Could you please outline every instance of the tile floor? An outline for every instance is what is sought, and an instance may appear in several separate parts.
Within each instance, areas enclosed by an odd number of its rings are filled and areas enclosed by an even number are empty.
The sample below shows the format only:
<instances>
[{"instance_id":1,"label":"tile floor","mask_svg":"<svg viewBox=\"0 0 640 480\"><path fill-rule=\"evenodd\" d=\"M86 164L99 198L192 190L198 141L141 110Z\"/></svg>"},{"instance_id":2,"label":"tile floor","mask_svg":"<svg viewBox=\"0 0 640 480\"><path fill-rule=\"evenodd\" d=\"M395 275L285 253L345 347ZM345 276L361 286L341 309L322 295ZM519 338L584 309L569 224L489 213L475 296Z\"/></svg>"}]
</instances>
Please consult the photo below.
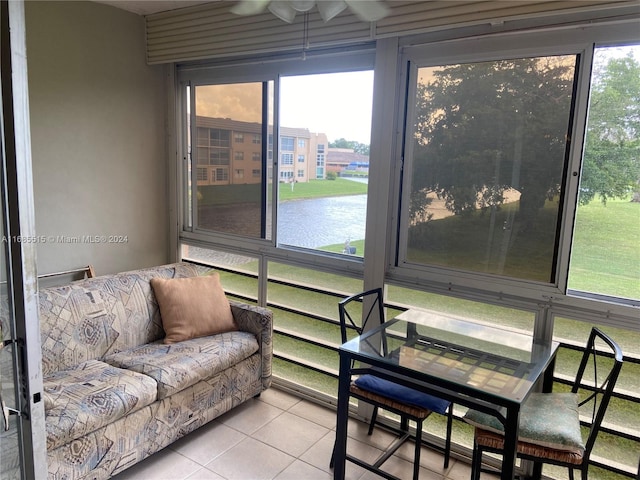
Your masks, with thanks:
<instances>
[{"instance_id":1,"label":"tile floor","mask_svg":"<svg viewBox=\"0 0 640 480\"><path fill-rule=\"evenodd\" d=\"M263 479L286 480L332 480L329 462L335 436L335 412L272 387L263 393L260 398L251 400L227 413L117 476L113 480L223 480L259 480ZM372 462L394 439L392 435L377 428L371 438L366 435L367 426L354 420L349 425L348 452ZM420 480L467 480L471 477L468 464L451 459L449 468L444 471L442 455L424 447L421 457ZM410 479L412 475L413 447L407 443L383 467L398 477ZM373 480L381 478L347 461L347 480Z\"/></svg>"}]
</instances>

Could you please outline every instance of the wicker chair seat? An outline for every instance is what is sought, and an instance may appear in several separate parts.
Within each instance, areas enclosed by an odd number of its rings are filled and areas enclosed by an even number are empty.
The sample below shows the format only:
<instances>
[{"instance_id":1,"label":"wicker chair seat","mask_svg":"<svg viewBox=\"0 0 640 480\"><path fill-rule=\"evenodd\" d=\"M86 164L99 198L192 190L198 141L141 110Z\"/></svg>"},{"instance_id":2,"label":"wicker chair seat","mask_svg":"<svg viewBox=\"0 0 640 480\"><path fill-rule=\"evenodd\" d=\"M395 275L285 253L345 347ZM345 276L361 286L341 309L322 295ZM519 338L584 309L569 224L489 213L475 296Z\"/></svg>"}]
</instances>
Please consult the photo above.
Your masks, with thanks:
<instances>
[{"instance_id":1,"label":"wicker chair seat","mask_svg":"<svg viewBox=\"0 0 640 480\"><path fill-rule=\"evenodd\" d=\"M518 453L525 456L551 460L576 465L581 465L583 458L584 450L580 452L555 449L522 441L518 441L517 449ZM488 450L495 450L502 451L504 448L504 436L479 428L475 428L475 438L476 444Z\"/></svg>"}]
</instances>

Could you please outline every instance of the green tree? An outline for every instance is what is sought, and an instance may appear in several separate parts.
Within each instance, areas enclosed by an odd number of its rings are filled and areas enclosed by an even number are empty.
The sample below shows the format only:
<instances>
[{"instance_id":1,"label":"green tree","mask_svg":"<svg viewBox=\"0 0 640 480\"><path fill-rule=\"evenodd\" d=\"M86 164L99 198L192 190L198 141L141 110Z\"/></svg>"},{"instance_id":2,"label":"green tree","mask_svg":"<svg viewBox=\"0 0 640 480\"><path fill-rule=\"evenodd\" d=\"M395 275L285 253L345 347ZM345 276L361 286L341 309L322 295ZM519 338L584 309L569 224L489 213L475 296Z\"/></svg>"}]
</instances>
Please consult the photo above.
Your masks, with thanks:
<instances>
[{"instance_id":1,"label":"green tree","mask_svg":"<svg viewBox=\"0 0 640 480\"><path fill-rule=\"evenodd\" d=\"M640 175L640 64L630 54L623 58L610 58L601 72L595 74L592 88L581 183L580 204L590 203L598 194L604 204L610 198L623 198L635 191L638 199Z\"/></svg>"},{"instance_id":2,"label":"green tree","mask_svg":"<svg viewBox=\"0 0 640 480\"><path fill-rule=\"evenodd\" d=\"M360 143L356 141L352 141L341 138L333 142L329 142L329 148L339 148L352 149L356 153L368 156L370 152L370 145Z\"/></svg>"},{"instance_id":3,"label":"green tree","mask_svg":"<svg viewBox=\"0 0 640 480\"><path fill-rule=\"evenodd\" d=\"M557 195L562 179L574 77L574 57L551 57L547 58L529 58L455 65L431 70L424 76L432 80L418 83L416 130L416 142L412 192L433 193L445 201L448 209L458 215L471 212L480 207L498 207L503 203L506 189L514 189L520 192L519 218L522 230L531 227L538 211L547 200ZM412 208L425 208L412 197ZM413 210L413 218L424 217L419 210Z\"/></svg>"}]
</instances>

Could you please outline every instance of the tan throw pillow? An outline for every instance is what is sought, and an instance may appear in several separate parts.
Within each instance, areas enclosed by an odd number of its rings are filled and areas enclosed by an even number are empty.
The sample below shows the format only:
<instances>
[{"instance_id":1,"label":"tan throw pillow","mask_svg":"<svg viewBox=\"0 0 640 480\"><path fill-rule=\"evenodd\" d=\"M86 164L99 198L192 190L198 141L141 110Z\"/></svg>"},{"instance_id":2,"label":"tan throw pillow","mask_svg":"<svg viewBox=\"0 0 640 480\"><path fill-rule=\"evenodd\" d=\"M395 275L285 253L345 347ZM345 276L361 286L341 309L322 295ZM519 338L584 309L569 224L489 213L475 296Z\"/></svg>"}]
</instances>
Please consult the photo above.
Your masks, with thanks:
<instances>
[{"instance_id":1,"label":"tan throw pillow","mask_svg":"<svg viewBox=\"0 0 640 480\"><path fill-rule=\"evenodd\" d=\"M172 279L153 278L150 282L159 305L165 336L164 343L169 344L191 339L230 331L237 330L231 311L230 305L221 286L218 272L214 272L212 275L195 277Z\"/></svg>"}]
</instances>

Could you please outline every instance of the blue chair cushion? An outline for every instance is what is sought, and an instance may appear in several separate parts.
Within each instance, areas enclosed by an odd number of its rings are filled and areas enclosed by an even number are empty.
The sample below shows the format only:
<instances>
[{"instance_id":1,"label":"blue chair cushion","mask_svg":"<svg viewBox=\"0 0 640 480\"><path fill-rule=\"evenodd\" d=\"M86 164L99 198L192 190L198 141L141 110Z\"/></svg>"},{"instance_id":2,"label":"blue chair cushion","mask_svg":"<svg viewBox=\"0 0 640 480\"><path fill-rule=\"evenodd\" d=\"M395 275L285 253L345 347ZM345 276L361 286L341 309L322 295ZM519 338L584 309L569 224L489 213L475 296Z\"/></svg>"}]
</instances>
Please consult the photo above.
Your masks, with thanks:
<instances>
[{"instance_id":1,"label":"blue chair cushion","mask_svg":"<svg viewBox=\"0 0 640 480\"><path fill-rule=\"evenodd\" d=\"M396 383L371 375L361 375L354 382L357 387L380 395L402 403L427 409L433 412L444 414L449 406L451 402L436 397Z\"/></svg>"}]
</instances>

